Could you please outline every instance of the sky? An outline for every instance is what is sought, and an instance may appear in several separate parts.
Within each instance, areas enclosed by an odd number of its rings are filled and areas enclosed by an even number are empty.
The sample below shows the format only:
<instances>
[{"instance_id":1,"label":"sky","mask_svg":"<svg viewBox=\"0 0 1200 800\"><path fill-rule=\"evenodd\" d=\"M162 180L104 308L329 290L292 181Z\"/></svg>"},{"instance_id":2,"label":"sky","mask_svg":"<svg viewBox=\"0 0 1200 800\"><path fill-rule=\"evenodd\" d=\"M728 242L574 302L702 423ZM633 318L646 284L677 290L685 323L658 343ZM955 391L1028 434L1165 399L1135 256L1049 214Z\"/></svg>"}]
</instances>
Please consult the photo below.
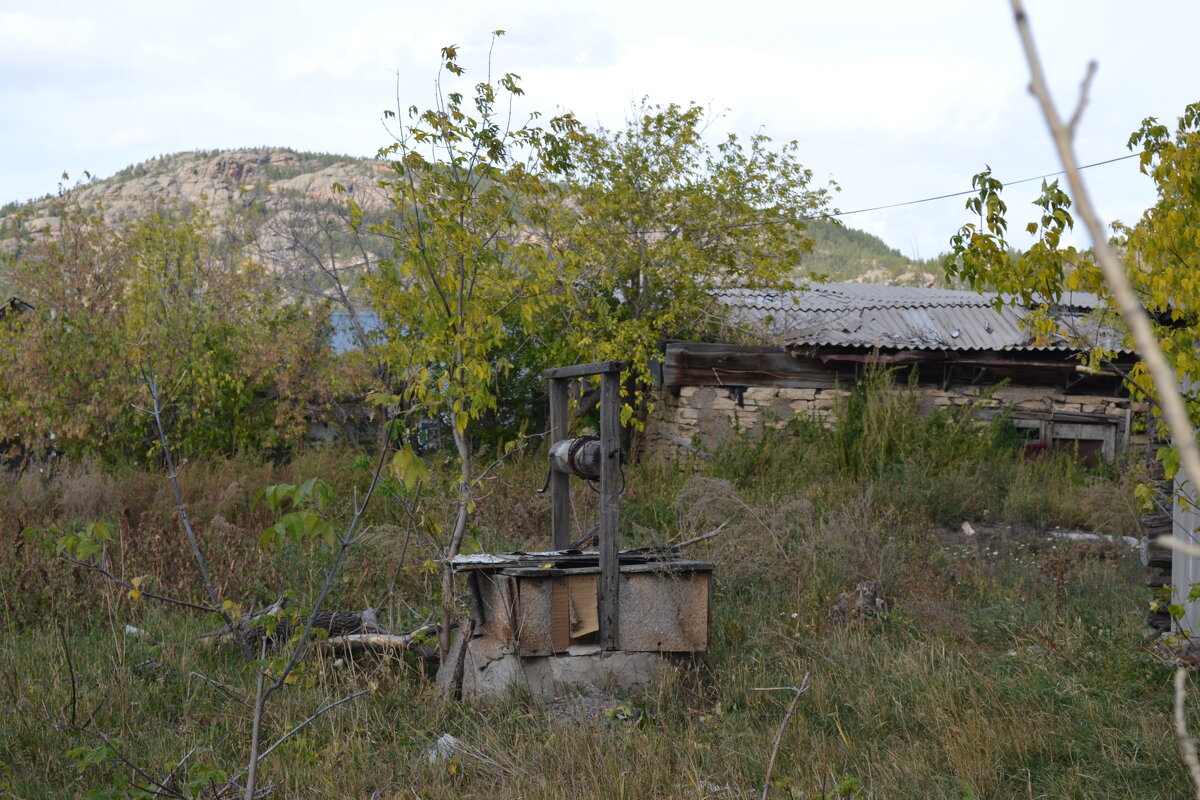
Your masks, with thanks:
<instances>
[{"instance_id":1,"label":"sky","mask_svg":"<svg viewBox=\"0 0 1200 800\"><path fill-rule=\"evenodd\" d=\"M407 4L402 2L241 2L171 3L124 0L0 0L0 204L55 192L63 174L105 176L154 156L186 150L266 146L366 156L391 141L381 119L385 108L432 105L440 47L456 43L469 77L485 75L492 30L508 31L493 47L493 71L520 74L528 107L549 114L571 110L586 124L620 128L643 96L655 103L699 103L711 109L710 135L766 133L778 142L798 141L800 158L819 184L837 181L836 207L846 212L970 190L971 176L988 166L1006 183L1060 170L1043 119L1027 89L1028 73L1007 2L1000 0L813 2L610 0L602 4L533 0ZM1027 8L1056 100L1073 109L1089 59L1100 64L1075 144L1081 164L1127 156L1127 137L1150 115L1173 125L1188 103L1200 101L1200 69L1195 60L1194 35L1200 28L1200 2L1160 0L1150 4L1096 0L1027 0ZM969 218L961 197L843 216L845 224L873 233L908 257L928 258L946 250L951 236ZM1134 222L1154 200L1153 184L1130 159L1084 171L1102 218ZM1033 219L1038 181L1007 190L1012 232Z\"/></svg>"}]
</instances>

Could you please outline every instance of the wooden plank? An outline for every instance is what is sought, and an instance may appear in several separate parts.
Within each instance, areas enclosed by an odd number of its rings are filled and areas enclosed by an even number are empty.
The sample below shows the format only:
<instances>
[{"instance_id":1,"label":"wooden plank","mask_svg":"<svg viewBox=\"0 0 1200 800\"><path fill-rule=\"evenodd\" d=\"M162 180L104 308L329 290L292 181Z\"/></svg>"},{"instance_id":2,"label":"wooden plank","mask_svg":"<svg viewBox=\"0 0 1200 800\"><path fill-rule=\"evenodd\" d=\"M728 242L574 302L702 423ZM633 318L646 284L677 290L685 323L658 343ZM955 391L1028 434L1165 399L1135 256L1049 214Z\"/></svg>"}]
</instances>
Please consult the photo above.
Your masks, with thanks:
<instances>
[{"instance_id":1,"label":"wooden plank","mask_svg":"<svg viewBox=\"0 0 1200 800\"><path fill-rule=\"evenodd\" d=\"M555 653L562 653L567 651L570 641L569 589L565 578L557 578L552 580L552 648Z\"/></svg>"},{"instance_id":2,"label":"wooden plank","mask_svg":"<svg viewBox=\"0 0 1200 800\"><path fill-rule=\"evenodd\" d=\"M677 392L679 388L687 386L736 387L761 387L807 389L850 388L855 384L855 376L849 371L836 372L832 371L825 375L806 378L796 377L792 378L782 377L777 373L747 371L735 372L730 371L714 372L710 370L668 370L663 386L668 390Z\"/></svg>"},{"instance_id":3,"label":"wooden plank","mask_svg":"<svg viewBox=\"0 0 1200 800\"><path fill-rule=\"evenodd\" d=\"M581 638L597 631L599 627L598 612L597 577L593 575L575 575L566 579L570 604L570 636L572 640Z\"/></svg>"},{"instance_id":4,"label":"wooden plank","mask_svg":"<svg viewBox=\"0 0 1200 800\"><path fill-rule=\"evenodd\" d=\"M568 547L571 542L570 527L570 479L568 474L552 470L550 475L551 489L551 518L552 548L561 549ZM569 421L568 410L568 381L564 379L553 379L549 381L550 445L567 438Z\"/></svg>"},{"instance_id":5,"label":"wooden plank","mask_svg":"<svg viewBox=\"0 0 1200 800\"><path fill-rule=\"evenodd\" d=\"M850 385L856 382L855 364L871 362L913 364L927 368L943 364L987 368L997 372L996 378L1009 377L1025 382L1054 384L1071 375L1081 378L1086 386L1099 387L1104 394L1116 394L1119 384L1114 374L1080 375L1081 366L1069 352L1050 351L1044 360L1021 353L1026 357L994 351L972 352L927 350L876 353L860 348L787 349L780 346L742 346L720 343L673 342L666 346L662 382L667 389L688 386L767 386L785 388L819 388L839 382ZM922 375L922 381L941 380L939 376Z\"/></svg>"},{"instance_id":6,"label":"wooden plank","mask_svg":"<svg viewBox=\"0 0 1200 800\"><path fill-rule=\"evenodd\" d=\"M620 376L618 372L609 372L601 375L600 426L601 453L599 545L600 578L598 588L598 601L600 646L605 650L617 650L619 641L619 572L618 549L619 497L621 477L620 452Z\"/></svg>"},{"instance_id":7,"label":"wooden plank","mask_svg":"<svg viewBox=\"0 0 1200 800\"><path fill-rule=\"evenodd\" d=\"M567 379L609 373L618 373L627 367L626 362L618 361L603 361L547 369L543 373L544 378L552 380L557 379Z\"/></svg>"},{"instance_id":8,"label":"wooden plank","mask_svg":"<svg viewBox=\"0 0 1200 800\"><path fill-rule=\"evenodd\" d=\"M709 648L711 576L708 572L693 572L676 575L645 573L629 573L623 569L621 577L621 610L623 622L621 630L621 650L640 652L704 652Z\"/></svg>"},{"instance_id":9,"label":"wooden plank","mask_svg":"<svg viewBox=\"0 0 1200 800\"><path fill-rule=\"evenodd\" d=\"M767 386L794 388L823 388L832 386L839 381L854 381L855 374L852 366L840 368L823 364L815 359L797 355L778 347L740 347L731 345L698 343L672 343L666 349L663 371L663 386L669 388L692 385Z\"/></svg>"}]
</instances>

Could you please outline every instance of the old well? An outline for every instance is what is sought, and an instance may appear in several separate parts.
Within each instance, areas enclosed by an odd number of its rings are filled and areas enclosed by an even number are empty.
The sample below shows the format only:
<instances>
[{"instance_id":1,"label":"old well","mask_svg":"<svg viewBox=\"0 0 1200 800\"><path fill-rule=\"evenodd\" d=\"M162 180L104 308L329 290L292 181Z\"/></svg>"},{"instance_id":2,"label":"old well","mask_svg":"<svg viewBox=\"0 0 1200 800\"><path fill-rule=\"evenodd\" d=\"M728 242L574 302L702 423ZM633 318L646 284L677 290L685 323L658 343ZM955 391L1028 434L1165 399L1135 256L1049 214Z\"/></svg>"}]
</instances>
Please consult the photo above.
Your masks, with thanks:
<instances>
[{"instance_id":1,"label":"old well","mask_svg":"<svg viewBox=\"0 0 1200 800\"><path fill-rule=\"evenodd\" d=\"M552 510L550 548L545 551L459 555L452 560L453 569L468 579L472 614L460 630L438 680L447 689L470 699L493 697L517 689L545 696L573 685L632 688L652 683L665 663L706 653L709 645L713 563L687 559L679 548L620 550L618 529L621 487L619 410L621 362L597 362L548 370L550 409L550 486ZM568 399L571 382L596 375L601 376L599 436L568 438ZM576 541L571 538L570 517L572 480L598 482L600 520ZM595 540L595 548L579 546Z\"/></svg>"}]
</instances>

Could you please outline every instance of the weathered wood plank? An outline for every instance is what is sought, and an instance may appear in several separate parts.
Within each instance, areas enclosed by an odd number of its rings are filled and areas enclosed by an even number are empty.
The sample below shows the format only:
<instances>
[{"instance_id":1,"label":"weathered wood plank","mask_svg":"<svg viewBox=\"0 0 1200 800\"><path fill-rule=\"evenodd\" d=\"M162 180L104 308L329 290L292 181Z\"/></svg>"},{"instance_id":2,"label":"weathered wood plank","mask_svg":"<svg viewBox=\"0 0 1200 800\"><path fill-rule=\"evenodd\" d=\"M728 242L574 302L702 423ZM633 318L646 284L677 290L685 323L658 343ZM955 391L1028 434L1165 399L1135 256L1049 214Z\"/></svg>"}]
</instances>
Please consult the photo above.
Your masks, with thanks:
<instances>
[{"instance_id":1,"label":"weathered wood plank","mask_svg":"<svg viewBox=\"0 0 1200 800\"><path fill-rule=\"evenodd\" d=\"M552 470L550 475L551 489L551 509L552 545L554 549L563 549L571 543L570 526L570 479L567 474ZM568 409L568 381L564 379L550 379L549 384L550 440L551 445L568 437L569 418Z\"/></svg>"},{"instance_id":2,"label":"weathered wood plank","mask_svg":"<svg viewBox=\"0 0 1200 800\"><path fill-rule=\"evenodd\" d=\"M792 388L822 388L829 387L840 381L854 381L855 366L841 367L823 365L814 359L796 356L778 347L741 347L732 345L701 343L671 343L666 348L663 371L663 386L669 388L692 385L774 386Z\"/></svg>"},{"instance_id":3,"label":"weathered wood plank","mask_svg":"<svg viewBox=\"0 0 1200 800\"><path fill-rule=\"evenodd\" d=\"M542 375L547 379L566 379L589 376L599 374L621 372L626 366L625 362L619 361L604 361L546 369Z\"/></svg>"},{"instance_id":4,"label":"weathered wood plank","mask_svg":"<svg viewBox=\"0 0 1200 800\"><path fill-rule=\"evenodd\" d=\"M599 542L600 579L598 589L599 634L601 647L605 650L617 650L619 642L619 572L618 551L619 495L621 478L620 451L620 372L609 372L602 375L601 384L600 419L601 473L600 477Z\"/></svg>"},{"instance_id":5,"label":"weathered wood plank","mask_svg":"<svg viewBox=\"0 0 1200 800\"><path fill-rule=\"evenodd\" d=\"M1066 377L1079 389L1107 395L1121 394L1120 379L1113 374L1089 375L1080 373L1081 365L1068 353L1051 352L1044 360L996 352L904 351L883 354L835 349L787 349L781 346L743 346L721 343L675 342L667 345L663 364L663 386L670 389L686 386L767 386L783 388L819 388L856 382L862 364L875 362L893 365L912 365L921 369L921 382L942 382L944 365L987 370L989 384L1005 378L1024 383L1060 385Z\"/></svg>"}]
</instances>

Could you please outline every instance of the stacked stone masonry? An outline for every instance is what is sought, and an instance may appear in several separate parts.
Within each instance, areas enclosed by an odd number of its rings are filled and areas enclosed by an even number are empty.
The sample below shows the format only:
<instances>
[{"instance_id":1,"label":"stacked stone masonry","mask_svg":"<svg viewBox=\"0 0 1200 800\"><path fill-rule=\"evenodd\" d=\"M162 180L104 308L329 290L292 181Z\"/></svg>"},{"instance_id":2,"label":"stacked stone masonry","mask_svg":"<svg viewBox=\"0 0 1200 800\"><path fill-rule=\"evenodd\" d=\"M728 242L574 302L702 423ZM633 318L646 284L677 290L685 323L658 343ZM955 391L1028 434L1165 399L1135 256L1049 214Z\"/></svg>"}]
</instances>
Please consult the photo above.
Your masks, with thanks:
<instances>
[{"instance_id":1,"label":"stacked stone masonry","mask_svg":"<svg viewBox=\"0 0 1200 800\"><path fill-rule=\"evenodd\" d=\"M702 450L711 450L719 441L738 432L757 437L765 431L782 427L794 416L801 415L828 421L850 392L842 388L814 388L686 386L662 395L648 425L645 449L650 454L671 455L681 452L681 442ZM1061 438L1094 439L1104 442L1103 454L1110 458L1130 444L1130 400L1125 397L1069 394L1058 388L1045 386L1015 386L983 387L972 385L951 385L945 390L924 385L917 388L921 410L928 412L952 406L973 405L983 417L1007 408L1011 420L1020 427L1039 429L1030 437L1035 440ZM1077 415L1092 415L1088 420Z\"/></svg>"}]
</instances>

